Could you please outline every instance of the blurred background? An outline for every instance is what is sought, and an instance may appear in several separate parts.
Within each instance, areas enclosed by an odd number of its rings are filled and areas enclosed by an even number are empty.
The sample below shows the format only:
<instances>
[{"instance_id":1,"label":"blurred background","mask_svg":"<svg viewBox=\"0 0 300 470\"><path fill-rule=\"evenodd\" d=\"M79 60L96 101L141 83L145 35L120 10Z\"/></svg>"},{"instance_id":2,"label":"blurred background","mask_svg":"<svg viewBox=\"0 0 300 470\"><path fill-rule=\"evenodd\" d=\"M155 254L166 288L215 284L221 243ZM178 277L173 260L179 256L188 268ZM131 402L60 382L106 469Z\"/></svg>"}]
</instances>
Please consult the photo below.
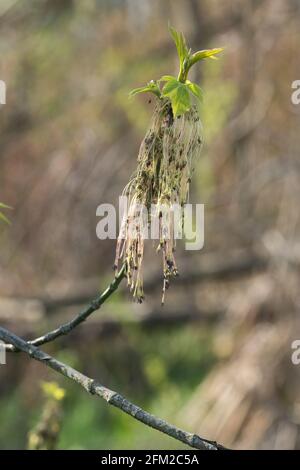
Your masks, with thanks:
<instances>
[{"instance_id":1,"label":"blurred background","mask_svg":"<svg viewBox=\"0 0 300 470\"><path fill-rule=\"evenodd\" d=\"M154 104L146 95L128 101L128 91L164 74L177 74L177 55L167 28L168 22L184 33L193 50L214 47L226 47L217 62L208 60L194 67L191 78L204 88L203 120L205 145L195 167L190 202L205 203L205 248L199 252L184 250L184 243L179 243L177 258L180 275L167 292L166 305L161 307L161 259L149 242L146 249L145 284L146 301L141 305L134 304L124 285L103 308L67 337L43 348L136 403L181 427L234 448L300 449L300 367L292 364L292 342L300 338L299 310L300 232L299 204L300 198L300 105L291 104L292 82L300 78L300 0L164 0L27 0L0 0L0 77L7 85L6 103L0 110L0 200L14 208L8 214L12 225L0 224L0 324L30 339L72 317L112 279L115 243L96 239L96 207L102 203L116 203L135 166L139 146L149 123ZM72 449L179 449L181 444L134 421L33 361L19 354L7 358L7 366L0 366L0 449L28 447L28 433L40 428L49 414L49 401L41 386L41 381L56 381L67 393L51 417L61 423L54 427L54 447Z\"/></svg>"}]
</instances>

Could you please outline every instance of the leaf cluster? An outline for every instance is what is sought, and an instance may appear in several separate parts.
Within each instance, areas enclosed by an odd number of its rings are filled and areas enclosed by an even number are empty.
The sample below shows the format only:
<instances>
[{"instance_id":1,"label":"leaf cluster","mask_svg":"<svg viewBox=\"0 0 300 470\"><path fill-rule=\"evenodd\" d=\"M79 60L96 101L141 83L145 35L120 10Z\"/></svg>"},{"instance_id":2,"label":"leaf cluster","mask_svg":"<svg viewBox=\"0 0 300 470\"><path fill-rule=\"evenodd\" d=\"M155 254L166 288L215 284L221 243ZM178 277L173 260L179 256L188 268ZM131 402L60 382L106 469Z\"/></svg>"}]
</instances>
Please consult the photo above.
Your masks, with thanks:
<instances>
[{"instance_id":1,"label":"leaf cluster","mask_svg":"<svg viewBox=\"0 0 300 470\"><path fill-rule=\"evenodd\" d=\"M176 31L173 27L169 26L169 30L176 46L179 59L179 73L177 77L170 75L166 75L162 77L157 81L151 80L146 86L137 88L130 92L130 96L135 96L136 94L149 92L155 94L159 99L169 98L171 102L173 111L175 117L185 113L191 108L191 96L195 97L198 103L202 102L203 96L202 88L196 84L187 79L188 73L191 67L199 61L207 58L216 59L216 55L221 52L224 48L217 48L198 51L194 53L187 47L184 35L180 32ZM161 87L161 83L165 84Z\"/></svg>"}]
</instances>

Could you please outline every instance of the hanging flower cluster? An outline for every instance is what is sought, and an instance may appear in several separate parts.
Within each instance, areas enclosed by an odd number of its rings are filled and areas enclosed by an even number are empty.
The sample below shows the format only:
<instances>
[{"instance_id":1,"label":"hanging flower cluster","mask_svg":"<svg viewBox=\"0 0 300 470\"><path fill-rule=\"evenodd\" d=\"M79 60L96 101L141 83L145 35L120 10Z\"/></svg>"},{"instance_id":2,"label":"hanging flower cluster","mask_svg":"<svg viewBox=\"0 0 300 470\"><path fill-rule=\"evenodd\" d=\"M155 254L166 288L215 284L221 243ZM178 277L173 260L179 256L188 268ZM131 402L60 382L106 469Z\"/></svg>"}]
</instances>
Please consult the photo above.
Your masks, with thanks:
<instances>
[{"instance_id":1,"label":"hanging flower cluster","mask_svg":"<svg viewBox=\"0 0 300 470\"><path fill-rule=\"evenodd\" d=\"M132 291L134 299L140 303L144 300L143 279L143 264L145 232L149 227L152 219L156 218L158 222L158 245L157 250L162 252L163 270L163 288L162 303L164 303L165 292L169 285L170 278L178 275L175 257L176 240L175 235L178 222L174 216L174 206L183 207L188 198L194 160L200 153L202 141L202 127L199 114L199 103L202 99L202 91L199 86L187 79L188 72L192 65L202 59L214 56L223 49L215 49L200 51L193 54L188 50L183 34L169 28L176 45L180 62L180 69L178 77L166 76L155 82L151 81L144 87L136 89L131 92L132 96L139 93L150 92L156 96L156 104L150 126L142 142L139 152L136 171L122 193L128 198L128 209L123 221L117 243L115 265L117 271L120 259L126 263L128 285Z\"/></svg>"}]
</instances>

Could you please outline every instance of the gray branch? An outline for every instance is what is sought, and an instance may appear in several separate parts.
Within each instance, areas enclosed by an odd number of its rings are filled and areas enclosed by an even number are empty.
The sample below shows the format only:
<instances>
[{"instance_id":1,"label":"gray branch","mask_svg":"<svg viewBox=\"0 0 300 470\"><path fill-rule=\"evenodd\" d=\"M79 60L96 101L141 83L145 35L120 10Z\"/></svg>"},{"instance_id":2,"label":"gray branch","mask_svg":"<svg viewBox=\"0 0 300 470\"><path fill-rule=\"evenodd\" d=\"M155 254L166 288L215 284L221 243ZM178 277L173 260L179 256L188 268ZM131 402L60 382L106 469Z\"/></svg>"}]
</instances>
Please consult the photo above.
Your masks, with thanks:
<instances>
[{"instance_id":1,"label":"gray branch","mask_svg":"<svg viewBox=\"0 0 300 470\"><path fill-rule=\"evenodd\" d=\"M194 282L198 282L202 280L221 279L237 275L241 276L242 273L248 273L252 270L257 270L264 269L268 260L249 256L241 257L237 260L233 259L221 264L216 260L211 259L208 267L199 269L194 271L190 271L181 277L179 282L183 285L189 285ZM99 295L93 300L76 316L72 320L41 336L29 341L28 344L39 346L51 342L60 337L69 333L99 308L111 295L119 286L126 273L125 263L112 282L103 293ZM154 289L161 280L155 275L152 279L148 279L147 288L150 291ZM5 346L8 352L19 352L13 345L9 344Z\"/></svg>"},{"instance_id":2,"label":"gray branch","mask_svg":"<svg viewBox=\"0 0 300 470\"><path fill-rule=\"evenodd\" d=\"M88 393L99 396L110 404L144 424L157 430L191 447L201 450L223 450L224 448L218 443L204 439L195 434L190 433L174 426L170 424L166 421L147 412L129 401L120 394L109 389L71 367L59 361L42 351L32 344L28 343L24 340L5 329L0 326L0 339L6 343L12 345L15 350L23 351L33 359L38 361L75 382L84 388Z\"/></svg>"},{"instance_id":3,"label":"gray branch","mask_svg":"<svg viewBox=\"0 0 300 470\"><path fill-rule=\"evenodd\" d=\"M125 276L126 272L126 268L125 264L124 264L111 283L102 294L101 294L89 303L87 307L70 321L47 333L35 339L27 342L30 345L39 346L53 341L59 337L68 334L81 323L87 319L90 315L100 308L101 305L115 292L122 280ZM12 344L6 344L6 350L12 352L16 352L19 350Z\"/></svg>"}]
</instances>

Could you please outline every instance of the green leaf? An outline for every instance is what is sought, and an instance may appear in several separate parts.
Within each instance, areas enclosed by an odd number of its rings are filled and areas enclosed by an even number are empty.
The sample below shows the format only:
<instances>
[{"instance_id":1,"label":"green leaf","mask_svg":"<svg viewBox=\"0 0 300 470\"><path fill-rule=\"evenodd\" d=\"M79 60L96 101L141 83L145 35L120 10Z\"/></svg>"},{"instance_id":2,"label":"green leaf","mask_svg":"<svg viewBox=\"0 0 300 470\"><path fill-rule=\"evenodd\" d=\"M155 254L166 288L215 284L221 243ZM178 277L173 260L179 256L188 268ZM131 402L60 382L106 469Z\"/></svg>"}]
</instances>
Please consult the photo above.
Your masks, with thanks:
<instances>
[{"instance_id":1,"label":"green leaf","mask_svg":"<svg viewBox=\"0 0 300 470\"><path fill-rule=\"evenodd\" d=\"M162 92L164 96L168 96L175 90L179 87L183 85L184 85L175 78L174 77L166 83L163 88Z\"/></svg>"},{"instance_id":2,"label":"green leaf","mask_svg":"<svg viewBox=\"0 0 300 470\"><path fill-rule=\"evenodd\" d=\"M8 218L1 212L0 213L0 220L1 220L9 225L10 225L10 222Z\"/></svg>"},{"instance_id":3,"label":"green leaf","mask_svg":"<svg viewBox=\"0 0 300 470\"><path fill-rule=\"evenodd\" d=\"M173 80L176 80L176 77L171 75L166 75L162 76L159 80L159 81L166 82Z\"/></svg>"},{"instance_id":4,"label":"green leaf","mask_svg":"<svg viewBox=\"0 0 300 470\"><path fill-rule=\"evenodd\" d=\"M12 207L0 202L0 208L11 209L12 209Z\"/></svg>"},{"instance_id":5,"label":"green leaf","mask_svg":"<svg viewBox=\"0 0 300 470\"><path fill-rule=\"evenodd\" d=\"M151 80L146 86L137 88L132 90L129 94L130 97L132 97L136 95L136 94L149 92L153 93L160 98L161 97L161 93L160 89L156 81Z\"/></svg>"},{"instance_id":6,"label":"green leaf","mask_svg":"<svg viewBox=\"0 0 300 470\"><path fill-rule=\"evenodd\" d=\"M189 66L190 67L197 62L203 59L208 58L216 59L216 54L218 54L224 50L223 48L213 48L215 49L210 49L198 51L193 54L192 55L190 59Z\"/></svg>"},{"instance_id":7,"label":"green leaf","mask_svg":"<svg viewBox=\"0 0 300 470\"><path fill-rule=\"evenodd\" d=\"M10 222L8 218L1 212L0 213L0 220L1 220L6 223L9 224L10 224ZM12 209L11 207L5 204L0 202L0 208L7 209Z\"/></svg>"},{"instance_id":8,"label":"green leaf","mask_svg":"<svg viewBox=\"0 0 300 470\"><path fill-rule=\"evenodd\" d=\"M188 80L187 79L186 84L191 93L193 93L196 97L201 103L203 100L203 92L201 88L196 84Z\"/></svg>"},{"instance_id":9,"label":"green leaf","mask_svg":"<svg viewBox=\"0 0 300 470\"><path fill-rule=\"evenodd\" d=\"M181 32L176 31L174 28L169 25L169 30L172 37L175 43L177 50L180 62L180 66L182 66L185 59L189 56L189 52L186 43L184 36Z\"/></svg>"},{"instance_id":10,"label":"green leaf","mask_svg":"<svg viewBox=\"0 0 300 470\"><path fill-rule=\"evenodd\" d=\"M190 97L187 85L181 82L174 78L168 81L163 88L162 92L163 96L169 97L172 105L173 113L175 117L185 113L190 109Z\"/></svg>"}]
</instances>

